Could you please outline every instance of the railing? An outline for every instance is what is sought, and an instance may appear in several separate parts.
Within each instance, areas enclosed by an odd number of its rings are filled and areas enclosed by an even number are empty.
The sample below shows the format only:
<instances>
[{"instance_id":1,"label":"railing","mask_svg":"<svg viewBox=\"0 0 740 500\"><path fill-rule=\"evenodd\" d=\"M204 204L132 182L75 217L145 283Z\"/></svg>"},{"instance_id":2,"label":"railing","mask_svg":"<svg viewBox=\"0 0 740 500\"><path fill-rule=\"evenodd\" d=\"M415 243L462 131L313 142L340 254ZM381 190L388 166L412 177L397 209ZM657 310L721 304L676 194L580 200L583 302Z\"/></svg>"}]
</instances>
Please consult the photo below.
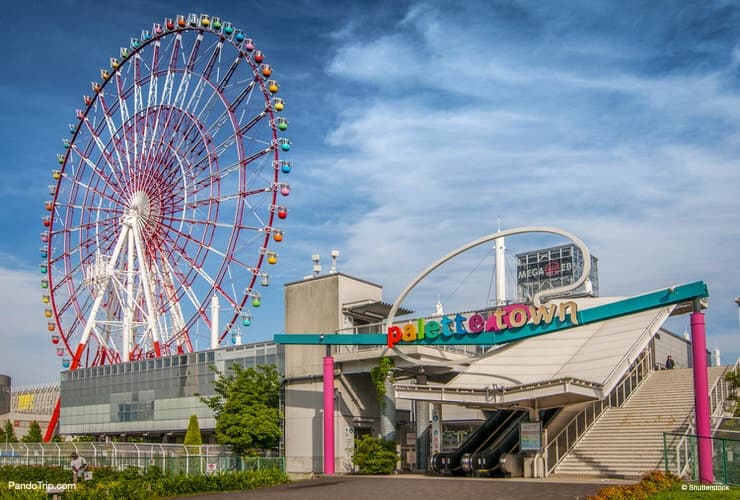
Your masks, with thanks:
<instances>
[{"instance_id":1,"label":"railing","mask_svg":"<svg viewBox=\"0 0 740 500\"><path fill-rule=\"evenodd\" d=\"M179 444L115 443L69 442L65 443L12 443L0 444L0 465L69 467L72 452L76 452L85 459L90 469L101 468L125 469L132 467L143 471L154 466L159 467L165 474L179 474L196 475L220 471L274 468L284 469L283 457L250 457L244 458L234 455L230 447L213 445L187 446Z\"/></svg>"},{"instance_id":2,"label":"railing","mask_svg":"<svg viewBox=\"0 0 740 500\"><path fill-rule=\"evenodd\" d=\"M695 454L691 454L692 446L690 438L695 431L695 414L690 413L679 428L684 429L684 434L664 433L664 462L665 470L669 471L671 467L671 459L673 459L673 473L682 477L687 474L689 469L696 466ZM731 369L724 372L715 382L709 391L711 428L713 433L718 430L722 422L728 420L720 416L726 411L725 405L730 395L731 388L725 377L728 372L737 371L740 366L740 358ZM669 457L669 450L673 450Z\"/></svg>"},{"instance_id":3,"label":"railing","mask_svg":"<svg viewBox=\"0 0 740 500\"><path fill-rule=\"evenodd\" d=\"M336 330L335 334L346 335L355 335L365 333L377 333L385 331L385 324L382 320L381 322L357 326ZM363 345L338 345L334 347L335 353L351 353L360 351L375 350L381 351L384 347L383 346Z\"/></svg>"},{"instance_id":4,"label":"railing","mask_svg":"<svg viewBox=\"0 0 740 500\"><path fill-rule=\"evenodd\" d=\"M631 368L616 387L612 390L608 397L602 400L593 402L587 406L571 420L569 424L556 435L548 441L545 454L547 467L547 474L551 473L604 411L608 408L622 406L639 385L654 368L651 350L646 348L633 363Z\"/></svg>"},{"instance_id":5,"label":"railing","mask_svg":"<svg viewBox=\"0 0 740 500\"><path fill-rule=\"evenodd\" d=\"M740 463L737 459L740 454L740 433L737 438L723 437L700 437L694 434L684 434L664 433L664 455L666 463L665 472L669 472L668 462L669 450L668 440L671 435L682 438L678 441L681 445L680 451L677 447L674 457L681 458L688 467L684 467L684 473L679 475L685 479L696 481L698 477L697 470L697 462L696 458L698 453L697 447L699 439L710 439L712 443L713 458L712 462L713 472L715 482L734 485L740 484Z\"/></svg>"}]
</instances>

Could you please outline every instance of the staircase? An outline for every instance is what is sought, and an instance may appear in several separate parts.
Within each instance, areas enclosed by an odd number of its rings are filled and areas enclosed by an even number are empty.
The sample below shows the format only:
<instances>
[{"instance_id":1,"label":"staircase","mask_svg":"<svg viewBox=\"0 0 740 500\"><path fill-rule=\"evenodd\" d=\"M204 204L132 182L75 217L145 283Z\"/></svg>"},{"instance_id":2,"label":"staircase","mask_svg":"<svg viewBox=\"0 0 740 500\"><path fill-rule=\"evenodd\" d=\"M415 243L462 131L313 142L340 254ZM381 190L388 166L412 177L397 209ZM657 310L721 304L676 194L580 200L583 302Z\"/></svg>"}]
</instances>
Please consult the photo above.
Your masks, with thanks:
<instances>
[{"instance_id":1,"label":"staircase","mask_svg":"<svg viewBox=\"0 0 740 500\"><path fill-rule=\"evenodd\" d=\"M638 478L647 472L663 467L663 432L676 432L685 431L686 419L694 411L693 376L692 368L654 371L637 389L622 407L612 407L607 409L557 467L554 473L558 475L573 475L629 478ZM708 367L708 384L710 388L729 367Z\"/></svg>"}]
</instances>

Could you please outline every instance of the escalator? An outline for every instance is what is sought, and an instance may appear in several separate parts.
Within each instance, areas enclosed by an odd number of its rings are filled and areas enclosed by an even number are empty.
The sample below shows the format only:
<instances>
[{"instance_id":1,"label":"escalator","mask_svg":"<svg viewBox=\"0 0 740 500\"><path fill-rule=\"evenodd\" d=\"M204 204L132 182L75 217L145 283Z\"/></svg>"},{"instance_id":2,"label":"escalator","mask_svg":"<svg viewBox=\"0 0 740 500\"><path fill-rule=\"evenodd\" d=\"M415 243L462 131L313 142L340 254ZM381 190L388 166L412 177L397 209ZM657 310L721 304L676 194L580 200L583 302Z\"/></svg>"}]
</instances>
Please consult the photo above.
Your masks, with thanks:
<instances>
[{"instance_id":1,"label":"escalator","mask_svg":"<svg viewBox=\"0 0 740 500\"><path fill-rule=\"evenodd\" d=\"M519 429L521 422L528 422L528 411L517 412L516 418L510 419L508 427L490 438L488 446L475 452L463 455L461 462L463 472L479 476L503 477L505 475L500 468L500 460L503 455L509 453L519 453ZM540 411L540 419L543 429L561 408L554 408Z\"/></svg>"},{"instance_id":2,"label":"escalator","mask_svg":"<svg viewBox=\"0 0 740 500\"><path fill-rule=\"evenodd\" d=\"M466 454L471 454L486 448L492 438L509 426L512 419L517 415L523 413L526 417L526 412L522 412L506 410L498 410L472 434L468 438L459 448L453 451L435 454L431 462L433 471L441 474L452 475L460 475L464 474L462 467L462 457Z\"/></svg>"}]
</instances>

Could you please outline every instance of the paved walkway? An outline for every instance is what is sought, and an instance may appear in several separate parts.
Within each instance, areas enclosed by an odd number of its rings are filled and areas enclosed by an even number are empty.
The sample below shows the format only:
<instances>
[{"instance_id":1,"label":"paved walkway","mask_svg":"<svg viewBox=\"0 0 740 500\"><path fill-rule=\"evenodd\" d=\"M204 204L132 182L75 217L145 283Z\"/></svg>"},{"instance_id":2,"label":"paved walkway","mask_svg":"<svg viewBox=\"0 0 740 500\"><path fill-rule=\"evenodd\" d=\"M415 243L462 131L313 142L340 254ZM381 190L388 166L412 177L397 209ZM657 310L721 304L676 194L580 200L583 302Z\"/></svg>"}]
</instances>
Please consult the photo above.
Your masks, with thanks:
<instances>
[{"instance_id":1,"label":"paved walkway","mask_svg":"<svg viewBox=\"0 0 740 500\"><path fill-rule=\"evenodd\" d=\"M624 481L615 481L594 479L574 480L567 482L559 478L534 479L446 478L408 475L396 476L341 476L325 477L269 488L236 492L209 494L181 497L191 500L239 500L243 499L318 500L409 500L456 499L475 500L485 498L524 500L565 499L569 500L582 499L594 494L602 487L611 484L624 484Z\"/></svg>"}]
</instances>

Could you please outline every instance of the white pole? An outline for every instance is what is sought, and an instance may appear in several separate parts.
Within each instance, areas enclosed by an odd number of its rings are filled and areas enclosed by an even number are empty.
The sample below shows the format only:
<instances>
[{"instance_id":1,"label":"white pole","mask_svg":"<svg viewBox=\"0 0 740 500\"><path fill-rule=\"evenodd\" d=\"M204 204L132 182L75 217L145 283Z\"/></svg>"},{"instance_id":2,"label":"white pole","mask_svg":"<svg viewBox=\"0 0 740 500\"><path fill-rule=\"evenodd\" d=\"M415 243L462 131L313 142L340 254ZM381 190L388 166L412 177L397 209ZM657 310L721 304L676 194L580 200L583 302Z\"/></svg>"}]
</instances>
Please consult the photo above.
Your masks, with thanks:
<instances>
[{"instance_id":1,"label":"white pole","mask_svg":"<svg viewBox=\"0 0 740 500\"><path fill-rule=\"evenodd\" d=\"M496 284L496 305L504 305L507 303L506 282L505 255L505 237L500 237L495 240L495 262Z\"/></svg>"},{"instance_id":2,"label":"white pole","mask_svg":"<svg viewBox=\"0 0 740 500\"><path fill-rule=\"evenodd\" d=\"M219 342L219 323L218 319L219 311L219 303L217 294L214 292L211 301L211 348L214 349L218 348Z\"/></svg>"},{"instance_id":3,"label":"white pole","mask_svg":"<svg viewBox=\"0 0 740 500\"><path fill-rule=\"evenodd\" d=\"M101 279L105 279L105 284L99 283L95 283L98 288L96 298L90 310L88 318L80 340L80 345L85 345L87 342L96 322L96 316L104 297L105 292L113 274L114 268L128 232L128 227L124 225L117 241L110 259L105 268L105 276ZM98 279L96 275L98 271L97 268L93 273L93 281Z\"/></svg>"},{"instance_id":4,"label":"white pole","mask_svg":"<svg viewBox=\"0 0 740 500\"><path fill-rule=\"evenodd\" d=\"M135 253L133 232L129 230L128 234L127 285L127 303L124 321L124 329L123 333L121 358L124 363L130 361L131 341L133 338L133 320L135 309L134 286L135 273L134 270L134 259Z\"/></svg>"},{"instance_id":5,"label":"white pole","mask_svg":"<svg viewBox=\"0 0 740 500\"><path fill-rule=\"evenodd\" d=\"M141 283L143 288L147 312L147 319L152 338L153 346L155 352L158 357L160 356L159 336L157 324L157 317L158 311L156 307L152 292L147 266L140 233L138 225L136 220L130 220L131 229L133 233L139 268Z\"/></svg>"}]
</instances>

